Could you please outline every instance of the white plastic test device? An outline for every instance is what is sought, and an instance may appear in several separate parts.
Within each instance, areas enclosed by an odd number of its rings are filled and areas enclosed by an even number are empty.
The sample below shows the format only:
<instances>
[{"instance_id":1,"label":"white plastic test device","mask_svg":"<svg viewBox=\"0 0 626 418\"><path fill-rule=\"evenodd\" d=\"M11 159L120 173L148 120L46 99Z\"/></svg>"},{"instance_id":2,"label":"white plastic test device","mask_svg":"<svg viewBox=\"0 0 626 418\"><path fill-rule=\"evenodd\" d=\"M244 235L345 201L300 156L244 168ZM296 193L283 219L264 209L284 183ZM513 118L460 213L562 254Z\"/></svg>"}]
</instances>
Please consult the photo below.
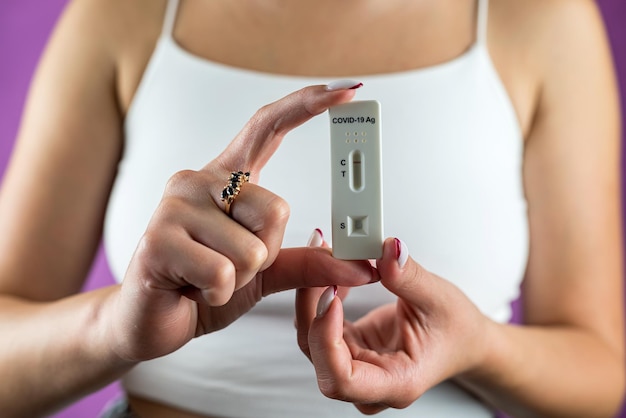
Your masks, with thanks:
<instances>
[{"instance_id":1,"label":"white plastic test device","mask_svg":"<svg viewBox=\"0 0 626 418\"><path fill-rule=\"evenodd\" d=\"M380 103L374 100L349 102L329 109L330 122L332 221L332 251L335 258L349 260L374 259L382 257L383 232L382 183L382 157Z\"/></svg>"}]
</instances>

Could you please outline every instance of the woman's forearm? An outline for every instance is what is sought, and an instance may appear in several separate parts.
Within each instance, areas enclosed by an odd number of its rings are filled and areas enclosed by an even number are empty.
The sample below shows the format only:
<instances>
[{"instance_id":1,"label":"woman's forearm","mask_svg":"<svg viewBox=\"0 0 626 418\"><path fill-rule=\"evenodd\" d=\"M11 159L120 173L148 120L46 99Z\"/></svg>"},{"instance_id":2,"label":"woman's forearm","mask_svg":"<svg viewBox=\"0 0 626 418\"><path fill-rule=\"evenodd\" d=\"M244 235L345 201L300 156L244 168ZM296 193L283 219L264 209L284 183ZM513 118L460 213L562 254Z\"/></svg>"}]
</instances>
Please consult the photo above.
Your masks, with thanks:
<instances>
[{"instance_id":1,"label":"woman's forearm","mask_svg":"<svg viewBox=\"0 0 626 418\"><path fill-rule=\"evenodd\" d=\"M131 363L122 360L109 348L107 323L101 314L111 302L120 286L113 286L108 288L81 294L50 303L34 303L7 296L0 296L0 333L3 342L0 348L0 378L5 384L0 385L0 409L5 417L35 417L44 415L115 380L132 367Z\"/></svg>"},{"instance_id":2,"label":"woman's forearm","mask_svg":"<svg viewBox=\"0 0 626 418\"><path fill-rule=\"evenodd\" d=\"M497 408L515 417L613 417L620 407L625 385L624 361L620 352L589 332L571 327L537 327L506 325L496 325L493 340L484 367L458 377L458 383Z\"/></svg>"}]
</instances>

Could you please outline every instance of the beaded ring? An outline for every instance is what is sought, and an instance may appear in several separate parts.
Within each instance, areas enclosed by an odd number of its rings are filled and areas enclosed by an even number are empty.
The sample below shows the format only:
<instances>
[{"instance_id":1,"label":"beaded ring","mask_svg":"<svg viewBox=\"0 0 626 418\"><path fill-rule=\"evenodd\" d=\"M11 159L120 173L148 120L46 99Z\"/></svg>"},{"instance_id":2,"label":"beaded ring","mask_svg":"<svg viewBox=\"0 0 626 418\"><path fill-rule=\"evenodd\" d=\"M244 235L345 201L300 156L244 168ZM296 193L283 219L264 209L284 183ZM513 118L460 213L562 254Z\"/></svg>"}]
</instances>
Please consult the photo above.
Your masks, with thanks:
<instances>
[{"instance_id":1,"label":"beaded ring","mask_svg":"<svg viewBox=\"0 0 626 418\"><path fill-rule=\"evenodd\" d=\"M250 176L250 172L237 171L239 172L231 172L227 184L222 191L221 196L221 200L225 203L224 209L225 213L230 217L230 212L231 206L237 196L240 192L241 188L245 183L249 181Z\"/></svg>"}]
</instances>

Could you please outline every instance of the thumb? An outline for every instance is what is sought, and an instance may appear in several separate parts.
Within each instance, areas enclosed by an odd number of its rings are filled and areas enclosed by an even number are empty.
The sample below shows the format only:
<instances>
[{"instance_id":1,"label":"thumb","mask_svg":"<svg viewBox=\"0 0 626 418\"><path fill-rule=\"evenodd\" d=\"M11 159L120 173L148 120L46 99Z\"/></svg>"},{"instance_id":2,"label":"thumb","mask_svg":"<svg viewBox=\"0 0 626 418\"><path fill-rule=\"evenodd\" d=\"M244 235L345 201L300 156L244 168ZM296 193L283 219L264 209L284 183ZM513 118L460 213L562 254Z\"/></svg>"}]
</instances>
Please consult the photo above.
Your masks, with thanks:
<instances>
[{"instance_id":1,"label":"thumb","mask_svg":"<svg viewBox=\"0 0 626 418\"><path fill-rule=\"evenodd\" d=\"M337 286L330 286L320 297L317 307L317 315L310 327L308 338L308 342L310 353L310 358L315 368L318 384L323 394L330 397L334 396L338 376L344 377L349 375L352 368L352 355L343 337L344 327L344 316L341 301L337 296Z\"/></svg>"},{"instance_id":2,"label":"thumb","mask_svg":"<svg viewBox=\"0 0 626 418\"><path fill-rule=\"evenodd\" d=\"M377 260L377 268L381 278L381 283L390 291L410 303L426 308L434 302L439 290L440 282L437 277L425 269L410 257L408 248L404 242L397 238L388 238L383 245L383 254L381 258Z\"/></svg>"}]
</instances>

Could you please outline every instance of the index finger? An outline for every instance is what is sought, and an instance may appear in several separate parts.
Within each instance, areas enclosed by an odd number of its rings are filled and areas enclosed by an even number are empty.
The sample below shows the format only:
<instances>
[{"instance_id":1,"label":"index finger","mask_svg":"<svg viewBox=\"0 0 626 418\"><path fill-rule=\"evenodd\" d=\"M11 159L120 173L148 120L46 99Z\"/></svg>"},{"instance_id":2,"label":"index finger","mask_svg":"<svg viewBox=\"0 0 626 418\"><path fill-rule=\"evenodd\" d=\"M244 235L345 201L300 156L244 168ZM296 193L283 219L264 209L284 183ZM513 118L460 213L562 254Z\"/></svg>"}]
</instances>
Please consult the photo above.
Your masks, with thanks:
<instances>
[{"instance_id":1,"label":"index finger","mask_svg":"<svg viewBox=\"0 0 626 418\"><path fill-rule=\"evenodd\" d=\"M253 180L278 148L286 133L325 111L329 108L350 101L354 96L354 90L363 84L349 80L345 80L340 82L323 85L316 85L303 88L259 109L224 151L215 159L225 171L239 170L243 169L252 173Z\"/></svg>"},{"instance_id":2,"label":"index finger","mask_svg":"<svg viewBox=\"0 0 626 418\"><path fill-rule=\"evenodd\" d=\"M378 281L380 277L377 270L371 266L367 260L359 260L353 261L336 259L332 255L330 249L318 247L304 247L281 249L273 264L263 272L263 296L286 290L308 287L323 287L331 285L347 286L351 287L364 285Z\"/></svg>"}]
</instances>

